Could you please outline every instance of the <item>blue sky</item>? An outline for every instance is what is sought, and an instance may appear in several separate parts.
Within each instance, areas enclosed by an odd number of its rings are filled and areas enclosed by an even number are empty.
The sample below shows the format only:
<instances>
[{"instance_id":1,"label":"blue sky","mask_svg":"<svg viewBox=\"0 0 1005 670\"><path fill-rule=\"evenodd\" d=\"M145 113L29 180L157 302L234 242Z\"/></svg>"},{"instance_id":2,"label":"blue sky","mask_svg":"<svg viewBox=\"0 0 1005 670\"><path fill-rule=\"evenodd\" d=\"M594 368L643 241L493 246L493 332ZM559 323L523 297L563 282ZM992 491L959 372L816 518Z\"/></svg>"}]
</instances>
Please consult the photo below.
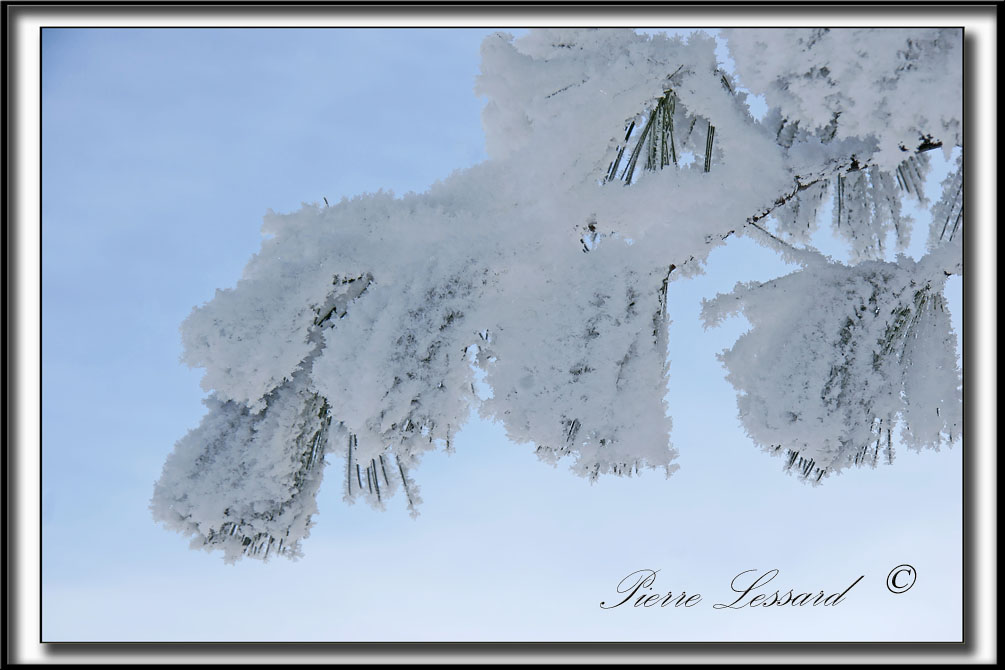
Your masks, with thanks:
<instances>
[{"instance_id":1,"label":"blue sky","mask_svg":"<svg viewBox=\"0 0 1005 670\"><path fill-rule=\"evenodd\" d=\"M400 499L385 513L343 503L339 486L322 485L317 519L302 560L224 565L218 554L190 551L187 540L154 524L146 507L167 453L203 413L200 372L182 366L178 324L218 288L233 286L261 240L260 219L267 210L290 211L311 202L385 189L415 192L485 158L474 80L480 41L491 30L46 30L43 35L43 486L43 640L952 640L960 638L962 534L961 448L920 454L900 450L895 466L849 472L815 489L781 473L781 462L757 452L738 426L733 393L715 356L745 329L739 318L706 333L697 318L701 300L744 280L767 279L786 272L773 253L740 239L713 254L707 275L677 283L671 295L671 411L681 470L668 480L656 473L590 483L537 461L530 446L509 444L499 427L473 419L455 441L456 453L429 455L415 474L425 498L418 521L409 518ZM730 579L742 570L778 568L784 588L841 590L859 575L867 575L843 608L760 612L599 609L628 572L660 568L656 589L702 593L706 605L728 597ZM893 597L883 585L890 569L904 562L918 567L918 587ZM957 329L962 315L958 281L949 295Z\"/></svg>"}]
</instances>

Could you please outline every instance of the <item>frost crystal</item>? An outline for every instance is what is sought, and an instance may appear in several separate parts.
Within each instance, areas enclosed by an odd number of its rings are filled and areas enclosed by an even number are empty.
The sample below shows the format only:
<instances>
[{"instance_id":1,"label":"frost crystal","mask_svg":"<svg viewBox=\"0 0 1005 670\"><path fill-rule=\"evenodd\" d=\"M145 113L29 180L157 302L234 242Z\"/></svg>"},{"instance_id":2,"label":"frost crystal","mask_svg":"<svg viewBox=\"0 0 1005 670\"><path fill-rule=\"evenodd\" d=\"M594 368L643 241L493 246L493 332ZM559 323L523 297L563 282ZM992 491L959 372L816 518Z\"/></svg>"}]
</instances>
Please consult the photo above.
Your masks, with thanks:
<instances>
[{"instance_id":1,"label":"frost crystal","mask_svg":"<svg viewBox=\"0 0 1005 670\"><path fill-rule=\"evenodd\" d=\"M192 546L223 550L226 559L298 554L312 522L326 456L349 502L360 498L381 509L393 495L403 495L413 515L421 501L412 473L427 450L447 447L473 408L502 424L513 441L533 444L543 461L567 460L582 477L678 469L664 397L668 380L668 294L678 278L703 271L709 253L735 236L748 235L804 269L771 282L743 285L705 305L707 324L741 310L755 326L721 357L739 394L740 417L752 439L813 482L849 466L892 458L893 429L901 424L905 443L918 449L957 440L961 422L959 369L942 291L947 275L961 274L962 184L960 30L728 31L739 79L716 62L715 40L698 33L685 40L618 30L537 30L518 40L500 32L484 41L477 92L488 97L483 119L490 161L456 173L422 194L399 197L383 192L265 217L265 240L237 284L196 309L182 326L186 363L205 369L208 415L178 443L157 483L151 507L157 520L194 538ZM912 221L901 210L905 196L923 202L929 150L937 148L960 155L936 209L925 259L887 258L910 240ZM853 266L831 262L807 244L830 197L835 233L849 244ZM745 89L764 95L771 110L758 122L747 111ZM492 391L487 399L476 393L476 368Z\"/></svg>"},{"instance_id":2,"label":"frost crystal","mask_svg":"<svg viewBox=\"0 0 1005 670\"><path fill-rule=\"evenodd\" d=\"M765 450L786 454L786 465L815 482L850 465L877 464L881 457L893 461L893 432L899 420L906 426L908 445L919 449L953 442L962 425L959 369L956 364L956 339L951 330L942 291L946 275L937 266L928 278L912 259L901 257L896 264L870 260L851 267L835 264L811 267L766 283L738 285L734 292L706 302L702 316L711 324L732 312L741 310L754 327L720 357L729 372L728 379L737 388L740 416L749 436Z\"/></svg>"}]
</instances>

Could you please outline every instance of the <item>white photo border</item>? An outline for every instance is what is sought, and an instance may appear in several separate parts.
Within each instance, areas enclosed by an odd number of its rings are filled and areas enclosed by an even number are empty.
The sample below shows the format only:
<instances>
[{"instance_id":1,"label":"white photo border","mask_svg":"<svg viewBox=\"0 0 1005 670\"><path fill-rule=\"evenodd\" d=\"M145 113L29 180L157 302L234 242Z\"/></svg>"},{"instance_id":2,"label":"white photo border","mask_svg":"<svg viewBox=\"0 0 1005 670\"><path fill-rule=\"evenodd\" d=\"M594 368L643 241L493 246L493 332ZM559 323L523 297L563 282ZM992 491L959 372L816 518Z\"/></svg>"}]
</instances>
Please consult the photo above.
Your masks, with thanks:
<instances>
[{"instance_id":1,"label":"white photo border","mask_svg":"<svg viewBox=\"0 0 1005 670\"><path fill-rule=\"evenodd\" d=\"M5 164L7 303L5 322L9 414L6 466L5 558L10 560L4 583L7 608L5 663L287 663L540 661L545 663L662 662L792 663L823 662L995 663L996 574L995 451L996 346L996 27L997 9L993 4L952 6L898 4L882 6L800 5L554 5L538 7L522 5L357 5L352 7L311 4L286 7L274 5L58 5L5 3ZM40 479L41 475L41 221L40 88L42 27L194 27L198 26L271 27L386 27L477 26L500 27L565 26L685 27L741 26L962 26L965 30L966 133L982 140L967 147L967 209L973 223L966 242L968 266L964 287L965 441L964 548L964 644L850 643L695 643L587 644L578 643L238 644L41 643Z\"/></svg>"}]
</instances>

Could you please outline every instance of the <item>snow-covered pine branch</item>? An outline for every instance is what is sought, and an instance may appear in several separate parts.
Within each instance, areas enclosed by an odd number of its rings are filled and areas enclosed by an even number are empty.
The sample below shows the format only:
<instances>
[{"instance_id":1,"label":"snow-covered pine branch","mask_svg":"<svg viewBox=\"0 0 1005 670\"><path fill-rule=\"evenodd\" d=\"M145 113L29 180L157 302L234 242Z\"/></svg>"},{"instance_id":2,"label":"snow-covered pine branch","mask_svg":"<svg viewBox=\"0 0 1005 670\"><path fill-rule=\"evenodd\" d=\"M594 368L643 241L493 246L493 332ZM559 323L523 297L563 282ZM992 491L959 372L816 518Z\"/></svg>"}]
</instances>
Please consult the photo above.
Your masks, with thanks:
<instances>
[{"instance_id":1,"label":"snow-covered pine branch","mask_svg":"<svg viewBox=\"0 0 1005 670\"><path fill-rule=\"evenodd\" d=\"M706 306L708 322L741 309L756 326L722 357L740 394L741 416L752 438L767 449L787 449L791 464L812 479L889 454L894 423L903 422L911 446L936 445L959 436L959 373L941 291L947 274L961 272L962 174L948 178L930 238L929 257L883 261L889 233L900 250L910 237L912 221L901 213L901 195L920 196L931 149L960 147L960 112L951 93L960 86L960 32L923 30L729 32L739 80L722 69L711 38L696 33L686 41L625 30L535 30L518 40L501 33L484 40L477 91L489 99L483 117L489 161L454 174L419 195L372 194L265 218L267 238L237 284L194 311L183 326L186 363L204 368L209 412L169 458L151 504L156 518L193 537L193 546L225 549L225 557L295 555L311 524L325 456L331 456L347 500L362 498L377 507L401 493L415 514L419 490L411 475L426 450L447 447L472 408L501 422L513 441L533 444L546 462L568 457L575 472L591 478L657 468L669 475L677 469L664 397L667 383L667 295L678 278L701 271L710 251L742 233L802 265L803 270L763 285L745 285ZM834 225L850 244L855 265L838 265L808 246L818 210L830 193L840 207ZM771 110L761 122L750 116L741 84L765 95ZM492 396L477 396L472 361L483 371Z\"/></svg>"},{"instance_id":2,"label":"snow-covered pine branch","mask_svg":"<svg viewBox=\"0 0 1005 670\"><path fill-rule=\"evenodd\" d=\"M851 266L834 263L810 267L769 282L739 285L733 292L704 303L703 317L710 326L732 313L742 311L753 327L720 357L729 372L728 378L737 390L741 421L750 437L765 450L786 454L786 465L814 482L852 465L876 464L882 455L892 463L894 427L903 421L907 445L918 449L950 443L960 434L962 419L959 372L956 361L956 344L942 292L947 275L940 269L902 256L895 263L868 261Z\"/></svg>"}]
</instances>

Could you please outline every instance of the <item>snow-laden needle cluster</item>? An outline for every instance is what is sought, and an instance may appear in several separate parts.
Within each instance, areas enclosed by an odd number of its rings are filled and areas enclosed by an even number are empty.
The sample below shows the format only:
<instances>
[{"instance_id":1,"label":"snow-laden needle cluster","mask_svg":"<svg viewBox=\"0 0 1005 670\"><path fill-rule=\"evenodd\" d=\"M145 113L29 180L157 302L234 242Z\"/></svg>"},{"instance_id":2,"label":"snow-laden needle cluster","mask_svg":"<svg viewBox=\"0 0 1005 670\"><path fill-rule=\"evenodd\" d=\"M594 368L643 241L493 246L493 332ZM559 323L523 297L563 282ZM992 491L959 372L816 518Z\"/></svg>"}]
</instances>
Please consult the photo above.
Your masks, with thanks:
<instances>
[{"instance_id":1,"label":"snow-laden needle cluster","mask_svg":"<svg viewBox=\"0 0 1005 670\"><path fill-rule=\"evenodd\" d=\"M503 424L512 441L533 444L543 460L567 459L579 475L630 474L646 468L677 470L667 411L667 294L676 278L701 271L710 250L745 234L804 266L800 272L759 285L747 284L706 304L709 323L742 310L754 327L721 357L739 394L740 416L751 438L810 480L891 454L892 430L902 423L910 446L935 446L960 435L960 379L942 291L947 275L962 273L962 161L943 186L926 259L885 261L887 240L902 250L913 222L901 212L901 199L921 195L932 149L961 154L961 31L919 30L734 30L728 36L740 79L721 69L712 39L699 34L686 41L619 30L536 30L518 40L501 33L485 40L477 92L489 98L483 117L490 160L452 175L423 194L376 193L266 217L263 243L234 289L221 290L183 323L185 363L205 369L208 414L175 448L156 487L151 507L157 520L193 537L193 547L223 550L226 559L297 555L311 525L323 468L350 501L361 498L379 507L401 494L414 514L421 499L412 473L426 450L447 447L473 408ZM850 244L855 265L836 264L806 245L825 199L835 199L834 227ZM759 122L750 115L741 83L764 96L772 110ZM492 392L484 399L474 391L477 366Z\"/></svg>"}]
</instances>

